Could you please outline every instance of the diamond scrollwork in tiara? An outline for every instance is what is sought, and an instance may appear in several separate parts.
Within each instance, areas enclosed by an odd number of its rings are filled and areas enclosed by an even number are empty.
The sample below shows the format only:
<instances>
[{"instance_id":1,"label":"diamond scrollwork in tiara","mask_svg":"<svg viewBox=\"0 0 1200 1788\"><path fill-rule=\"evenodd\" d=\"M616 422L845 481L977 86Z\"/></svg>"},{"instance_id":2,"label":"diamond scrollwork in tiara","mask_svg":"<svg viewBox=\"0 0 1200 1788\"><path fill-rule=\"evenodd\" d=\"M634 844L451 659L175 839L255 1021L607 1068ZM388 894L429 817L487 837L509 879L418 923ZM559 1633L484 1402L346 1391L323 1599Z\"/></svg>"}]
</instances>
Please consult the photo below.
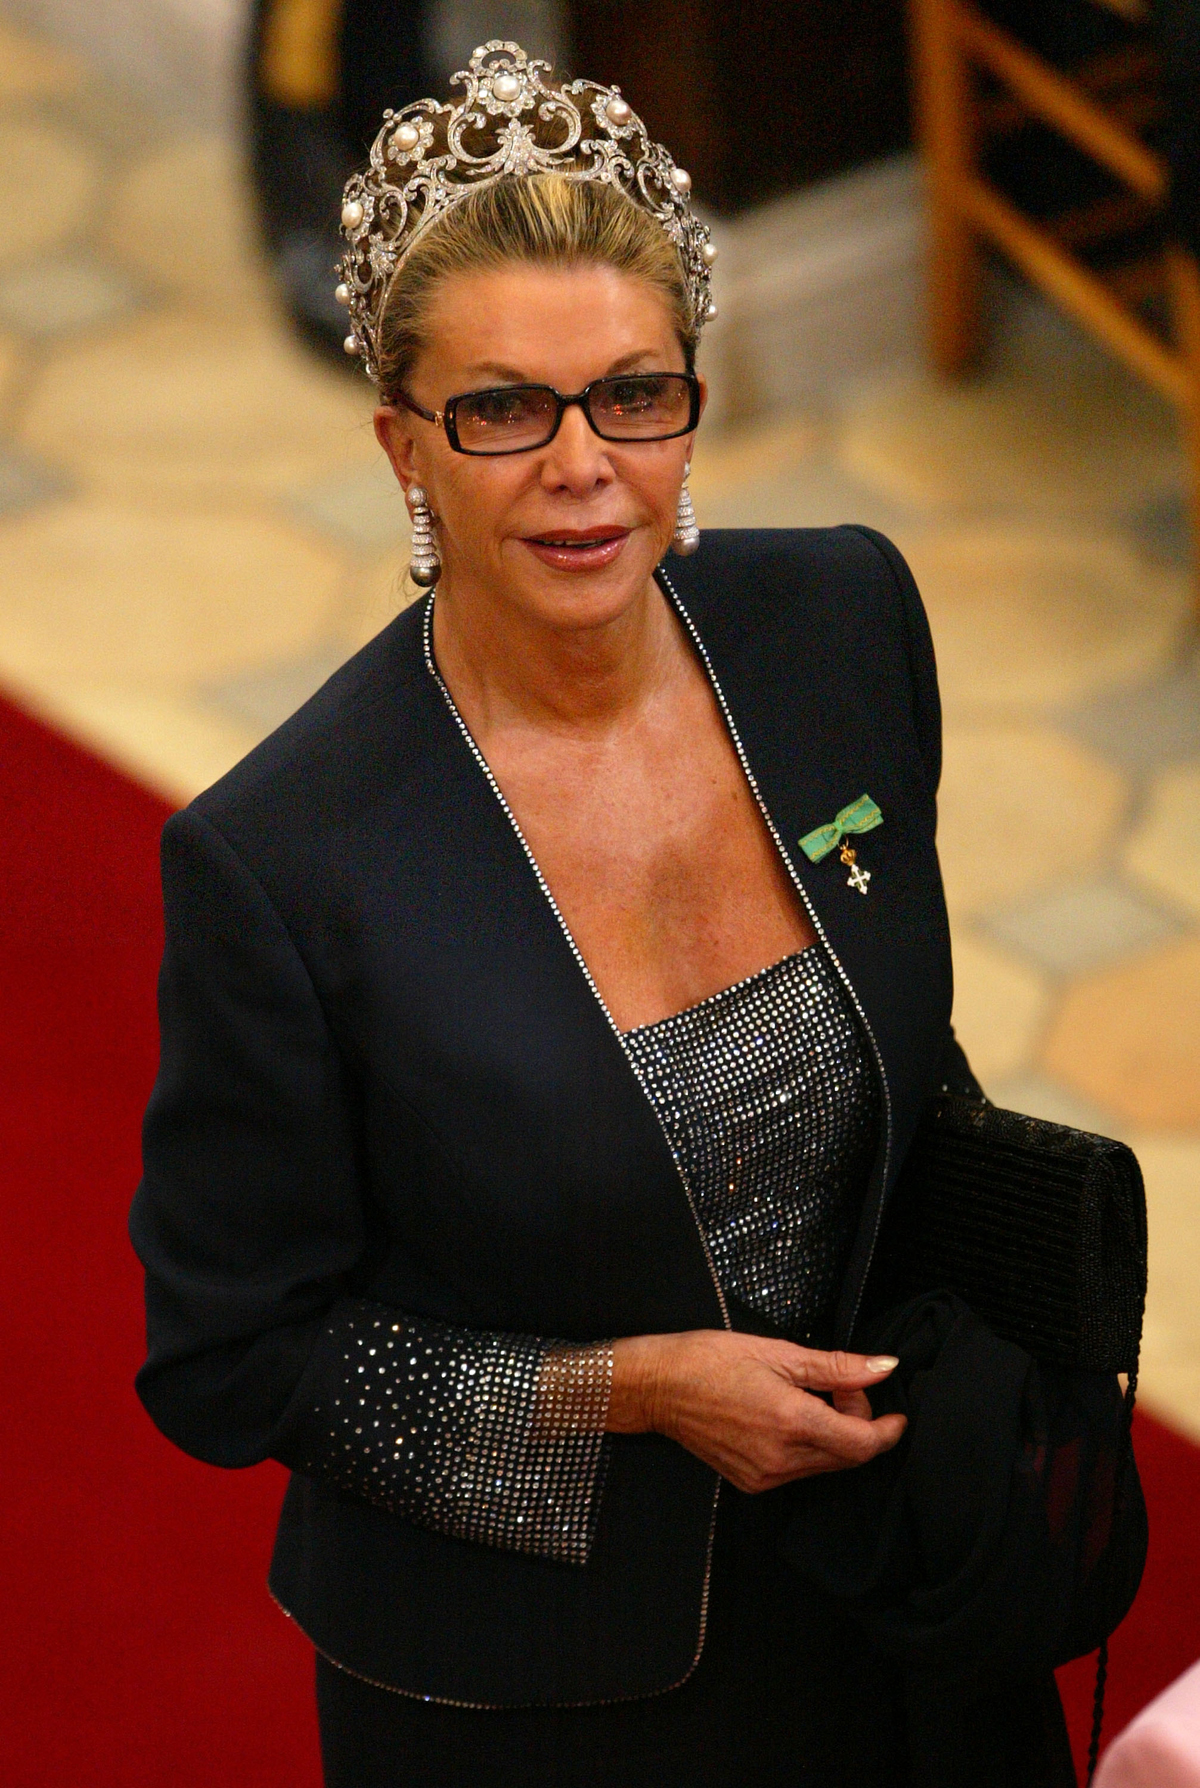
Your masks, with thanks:
<instances>
[{"instance_id":1,"label":"diamond scrollwork in tiara","mask_svg":"<svg viewBox=\"0 0 1200 1788\"><path fill-rule=\"evenodd\" d=\"M691 208L691 177L653 140L620 91L582 79L553 83L550 63L529 59L517 43L493 40L478 48L450 85L467 89L458 104L422 99L398 111L389 110L371 148L367 168L346 183L341 221L348 248L339 265L338 298L348 309L347 353L358 356L369 376L378 383L378 329L389 281L421 235L474 189L501 179L553 172L612 185L654 216L679 251L696 330L714 315L710 273L717 255L708 230Z\"/></svg>"}]
</instances>

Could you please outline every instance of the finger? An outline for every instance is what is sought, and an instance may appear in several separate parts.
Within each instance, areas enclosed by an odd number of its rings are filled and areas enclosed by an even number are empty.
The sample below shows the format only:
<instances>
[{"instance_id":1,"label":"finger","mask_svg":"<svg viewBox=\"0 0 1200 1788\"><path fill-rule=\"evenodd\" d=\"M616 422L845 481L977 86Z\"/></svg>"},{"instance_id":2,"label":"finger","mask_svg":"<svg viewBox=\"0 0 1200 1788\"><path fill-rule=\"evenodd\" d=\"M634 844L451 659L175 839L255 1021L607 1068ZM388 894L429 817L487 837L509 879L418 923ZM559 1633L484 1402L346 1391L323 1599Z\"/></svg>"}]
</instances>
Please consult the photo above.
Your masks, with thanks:
<instances>
[{"instance_id":1,"label":"finger","mask_svg":"<svg viewBox=\"0 0 1200 1788\"><path fill-rule=\"evenodd\" d=\"M842 1352L825 1352L797 1347L782 1364L793 1383L803 1389L832 1391L844 1388L863 1388L882 1382L900 1363L896 1357L883 1355L867 1356Z\"/></svg>"},{"instance_id":2,"label":"finger","mask_svg":"<svg viewBox=\"0 0 1200 1788\"><path fill-rule=\"evenodd\" d=\"M860 1456L846 1456L845 1450L834 1450L815 1438L796 1444L790 1455L785 1451L771 1466L751 1457L705 1456L716 1469L739 1489L751 1494L757 1494L802 1477L827 1474L852 1468L895 1446L907 1426L905 1417L894 1415L858 1425L870 1435L869 1449Z\"/></svg>"},{"instance_id":3,"label":"finger","mask_svg":"<svg viewBox=\"0 0 1200 1788\"><path fill-rule=\"evenodd\" d=\"M794 1434L794 1443L802 1447L819 1449L844 1465L863 1463L896 1444L907 1424L903 1416L893 1415L872 1419L840 1412L818 1399L808 1398Z\"/></svg>"},{"instance_id":4,"label":"finger","mask_svg":"<svg viewBox=\"0 0 1200 1788\"><path fill-rule=\"evenodd\" d=\"M802 1476L824 1474L853 1469L894 1448L901 1437L907 1425L905 1417L891 1416L880 1419L870 1426L873 1438L872 1451L864 1457L848 1457L840 1453L813 1446L803 1447L797 1454L795 1475Z\"/></svg>"},{"instance_id":5,"label":"finger","mask_svg":"<svg viewBox=\"0 0 1200 1788\"><path fill-rule=\"evenodd\" d=\"M870 1421L875 1415L865 1390L841 1388L833 1391L833 1406L838 1412Z\"/></svg>"},{"instance_id":6,"label":"finger","mask_svg":"<svg viewBox=\"0 0 1200 1788\"><path fill-rule=\"evenodd\" d=\"M898 1413L877 1418L871 1425L877 1447L877 1451L881 1453L893 1449L902 1437L907 1427L907 1418Z\"/></svg>"}]
</instances>

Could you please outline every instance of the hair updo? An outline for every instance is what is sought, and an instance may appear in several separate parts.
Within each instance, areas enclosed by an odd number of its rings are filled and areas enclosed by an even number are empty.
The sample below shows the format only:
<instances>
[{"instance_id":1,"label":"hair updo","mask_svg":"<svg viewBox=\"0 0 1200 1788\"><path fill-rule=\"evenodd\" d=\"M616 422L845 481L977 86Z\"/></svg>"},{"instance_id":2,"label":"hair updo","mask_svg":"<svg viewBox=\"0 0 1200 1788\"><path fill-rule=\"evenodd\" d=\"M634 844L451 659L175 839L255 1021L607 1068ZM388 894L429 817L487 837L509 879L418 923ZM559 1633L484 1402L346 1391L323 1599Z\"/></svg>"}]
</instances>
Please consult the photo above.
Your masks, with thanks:
<instances>
[{"instance_id":1,"label":"hair updo","mask_svg":"<svg viewBox=\"0 0 1200 1788\"><path fill-rule=\"evenodd\" d=\"M689 373L694 370L699 330L692 308L679 252L656 219L613 186L559 172L504 178L476 189L440 217L415 243L393 276L384 299L378 331L379 389L385 401L401 390L429 336L438 286L452 275L523 265L552 267L603 266L644 281L658 291L668 306Z\"/></svg>"}]
</instances>

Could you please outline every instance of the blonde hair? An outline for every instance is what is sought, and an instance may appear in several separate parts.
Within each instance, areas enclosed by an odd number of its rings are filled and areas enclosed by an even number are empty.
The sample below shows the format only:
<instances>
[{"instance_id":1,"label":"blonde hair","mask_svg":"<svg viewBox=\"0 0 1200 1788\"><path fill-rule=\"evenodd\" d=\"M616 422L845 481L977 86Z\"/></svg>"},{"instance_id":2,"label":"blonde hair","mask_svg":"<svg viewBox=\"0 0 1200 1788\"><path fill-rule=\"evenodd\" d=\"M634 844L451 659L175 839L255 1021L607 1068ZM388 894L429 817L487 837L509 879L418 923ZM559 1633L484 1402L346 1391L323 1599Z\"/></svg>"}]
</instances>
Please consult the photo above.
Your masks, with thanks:
<instances>
[{"instance_id":1,"label":"blonde hair","mask_svg":"<svg viewBox=\"0 0 1200 1788\"><path fill-rule=\"evenodd\" d=\"M429 336L434 299L439 285L451 275L497 269L515 263L549 267L606 266L654 286L667 303L689 372L694 370L698 333L679 252L657 220L614 186L558 172L506 178L475 189L441 216L416 242L392 279L382 306L377 338L380 391L386 398L399 392Z\"/></svg>"}]
</instances>

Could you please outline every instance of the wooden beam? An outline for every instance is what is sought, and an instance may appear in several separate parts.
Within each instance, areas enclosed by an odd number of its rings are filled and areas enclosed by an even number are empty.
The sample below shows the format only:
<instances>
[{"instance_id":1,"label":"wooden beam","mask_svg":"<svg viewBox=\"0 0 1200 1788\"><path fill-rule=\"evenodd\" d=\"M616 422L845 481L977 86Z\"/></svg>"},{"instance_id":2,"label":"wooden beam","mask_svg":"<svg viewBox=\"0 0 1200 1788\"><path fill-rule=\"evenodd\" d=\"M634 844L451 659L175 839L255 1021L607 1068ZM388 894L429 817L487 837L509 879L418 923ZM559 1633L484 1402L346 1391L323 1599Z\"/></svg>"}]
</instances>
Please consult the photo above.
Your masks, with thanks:
<instances>
[{"instance_id":1,"label":"wooden beam","mask_svg":"<svg viewBox=\"0 0 1200 1788\"><path fill-rule=\"evenodd\" d=\"M1184 363L1188 390L1185 408L1185 440L1189 469L1189 499L1193 554L1193 573L1198 609L1200 605L1200 263L1194 254L1179 246L1168 251L1168 269L1177 342Z\"/></svg>"},{"instance_id":2,"label":"wooden beam","mask_svg":"<svg viewBox=\"0 0 1200 1788\"><path fill-rule=\"evenodd\" d=\"M1193 382L1182 355L1175 353L1114 297L1104 282L1027 219L993 187L975 175L963 181L958 195L965 217L996 244L1065 309L1101 339L1136 372L1189 414L1193 401Z\"/></svg>"},{"instance_id":3,"label":"wooden beam","mask_svg":"<svg viewBox=\"0 0 1200 1788\"><path fill-rule=\"evenodd\" d=\"M1080 93L1077 87L1014 38L990 22L964 0L949 0L949 21L967 52L1010 88L1034 115L1049 123L1142 196L1157 203L1165 199L1169 176L1166 161L1114 121L1110 113Z\"/></svg>"},{"instance_id":4,"label":"wooden beam","mask_svg":"<svg viewBox=\"0 0 1200 1788\"><path fill-rule=\"evenodd\" d=\"M952 0L911 0L909 12L917 119L929 199L930 254L928 293L928 320L931 355L937 370L947 374L962 372L978 358L982 336L982 266L979 243L958 202L958 194L974 163L974 108L969 69L952 24Z\"/></svg>"},{"instance_id":5,"label":"wooden beam","mask_svg":"<svg viewBox=\"0 0 1200 1788\"><path fill-rule=\"evenodd\" d=\"M342 0L268 0L263 16L260 63L263 91L276 105L303 110L327 108L337 98L339 87L338 58L338 35L341 23Z\"/></svg>"}]
</instances>

